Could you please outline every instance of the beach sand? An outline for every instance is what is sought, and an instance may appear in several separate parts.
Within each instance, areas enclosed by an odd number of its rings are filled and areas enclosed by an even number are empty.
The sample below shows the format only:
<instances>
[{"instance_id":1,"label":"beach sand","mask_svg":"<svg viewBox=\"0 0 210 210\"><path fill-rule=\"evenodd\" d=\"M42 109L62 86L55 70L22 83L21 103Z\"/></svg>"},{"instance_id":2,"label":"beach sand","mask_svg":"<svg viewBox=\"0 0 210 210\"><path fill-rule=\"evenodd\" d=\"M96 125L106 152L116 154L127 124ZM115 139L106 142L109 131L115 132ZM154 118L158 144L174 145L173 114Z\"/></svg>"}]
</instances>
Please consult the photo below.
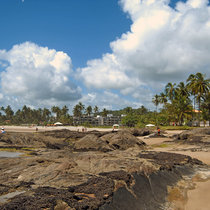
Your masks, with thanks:
<instances>
[{"instance_id":1,"label":"beach sand","mask_svg":"<svg viewBox=\"0 0 210 210\"><path fill-rule=\"evenodd\" d=\"M187 155L200 160L204 163L210 166L210 153L209 151L204 149L201 151L193 151L193 148L197 147L195 145L179 144L175 144L172 142L173 138L152 138L144 139L144 137L138 137L142 140L153 150L158 151L176 153ZM185 205L181 206L175 207L175 209L184 210L209 210L210 208L210 179L203 179L199 180L193 180L194 185L195 185L194 189L189 189L187 192L187 200ZM181 133L183 131L166 131L168 136ZM210 175L210 170L209 173Z\"/></svg>"}]
</instances>

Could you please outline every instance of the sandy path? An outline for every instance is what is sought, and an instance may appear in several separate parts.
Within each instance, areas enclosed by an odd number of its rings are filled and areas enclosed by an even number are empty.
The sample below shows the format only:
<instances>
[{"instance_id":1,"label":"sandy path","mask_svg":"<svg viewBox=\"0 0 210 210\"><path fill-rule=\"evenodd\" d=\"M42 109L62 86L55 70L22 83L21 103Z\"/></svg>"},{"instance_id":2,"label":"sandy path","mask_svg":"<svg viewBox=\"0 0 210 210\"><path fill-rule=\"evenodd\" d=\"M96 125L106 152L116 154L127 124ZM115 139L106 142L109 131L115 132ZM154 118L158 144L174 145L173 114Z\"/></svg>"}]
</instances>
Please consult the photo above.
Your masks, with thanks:
<instances>
[{"instance_id":1,"label":"sandy path","mask_svg":"<svg viewBox=\"0 0 210 210\"><path fill-rule=\"evenodd\" d=\"M68 129L74 131L78 131L78 129L81 133L83 127L81 126L51 126L52 127L38 126L31 127L23 126L3 126L5 129L5 131L16 132L35 132L37 127L39 132L55 130L62 129ZM97 130L100 131L110 131L113 129L111 128L87 128L87 131Z\"/></svg>"}]
</instances>

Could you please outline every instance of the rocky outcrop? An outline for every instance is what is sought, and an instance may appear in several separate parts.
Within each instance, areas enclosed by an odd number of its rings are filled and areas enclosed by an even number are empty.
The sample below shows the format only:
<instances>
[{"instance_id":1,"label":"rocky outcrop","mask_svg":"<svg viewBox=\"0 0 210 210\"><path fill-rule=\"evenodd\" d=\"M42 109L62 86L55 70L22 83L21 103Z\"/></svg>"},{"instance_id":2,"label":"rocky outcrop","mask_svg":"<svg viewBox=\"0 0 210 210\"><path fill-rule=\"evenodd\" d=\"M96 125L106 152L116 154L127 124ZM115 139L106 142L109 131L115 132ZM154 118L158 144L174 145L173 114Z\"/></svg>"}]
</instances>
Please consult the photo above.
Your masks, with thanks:
<instances>
[{"instance_id":1,"label":"rocky outcrop","mask_svg":"<svg viewBox=\"0 0 210 210\"><path fill-rule=\"evenodd\" d=\"M76 151L100 151L105 152L112 151L111 147L104 141L103 141L98 137L94 134L88 134L74 143L73 148Z\"/></svg>"},{"instance_id":2,"label":"rocky outcrop","mask_svg":"<svg viewBox=\"0 0 210 210\"><path fill-rule=\"evenodd\" d=\"M131 147L137 146L140 147L144 146L145 144L144 142L138 139L129 132L125 130L123 130L116 133L112 133L104 135L100 138L104 141L114 149L126 150L127 149Z\"/></svg>"},{"instance_id":3,"label":"rocky outcrop","mask_svg":"<svg viewBox=\"0 0 210 210\"><path fill-rule=\"evenodd\" d=\"M53 133L43 133L25 134L7 133L7 135L2 135L0 141L4 141L6 145L33 145L36 155L31 153L21 157L15 158L2 158L0 162L0 184L0 196L12 192L22 192L22 194L18 195L4 203L0 203L0 209L6 210L21 209L19 210L36 209L97 209L107 210L110 209L131 209L135 210L142 209L147 209L151 210L162 209L164 205L167 201L168 187L173 185L185 175L190 174L198 167L202 166L201 162L188 156L170 153L146 151L145 143L138 139L129 132L125 131L113 132L107 134L95 132L86 134L80 138L72 135L64 130L55 137L53 137Z\"/></svg>"},{"instance_id":4,"label":"rocky outcrop","mask_svg":"<svg viewBox=\"0 0 210 210\"><path fill-rule=\"evenodd\" d=\"M175 136L175 140L183 141L184 143L195 144L210 144L210 128L208 127L206 128L199 128L191 130L185 131Z\"/></svg>"},{"instance_id":5,"label":"rocky outcrop","mask_svg":"<svg viewBox=\"0 0 210 210\"><path fill-rule=\"evenodd\" d=\"M140 153L136 158L139 156L146 159L153 160L153 164L157 166L151 170L151 165L148 165L141 159L143 167L141 167L136 170L128 172L126 169L119 169L115 171L110 171L92 174L87 180L82 183L77 185L66 183L66 187L51 187L49 181L47 186L40 186L36 188L36 183L32 182L25 182L25 184L13 184L13 189L28 191L20 195L18 195L5 204L0 205L1 210L24 209L65 209L76 209L80 210L85 209L99 209L104 210L113 209L120 209L124 210L131 209L135 210L142 209L146 209L155 210L162 209L166 201L167 203L168 186L174 185L178 180L182 179L182 175L186 175L192 173L193 169L196 165L200 166L201 162L197 162L186 156L181 156L178 154L172 154L172 158L168 158L171 154L166 154L166 157L161 153L148 152L143 155ZM68 166L63 166L62 169L65 174L65 168L72 168ZM10 188L12 187L4 185L3 189ZM87 176L81 172L80 172L79 176ZM121 162L120 166L127 166ZM164 167L167 158L167 167ZM61 177L65 180L65 175ZM112 158L110 155L110 162Z\"/></svg>"}]
</instances>

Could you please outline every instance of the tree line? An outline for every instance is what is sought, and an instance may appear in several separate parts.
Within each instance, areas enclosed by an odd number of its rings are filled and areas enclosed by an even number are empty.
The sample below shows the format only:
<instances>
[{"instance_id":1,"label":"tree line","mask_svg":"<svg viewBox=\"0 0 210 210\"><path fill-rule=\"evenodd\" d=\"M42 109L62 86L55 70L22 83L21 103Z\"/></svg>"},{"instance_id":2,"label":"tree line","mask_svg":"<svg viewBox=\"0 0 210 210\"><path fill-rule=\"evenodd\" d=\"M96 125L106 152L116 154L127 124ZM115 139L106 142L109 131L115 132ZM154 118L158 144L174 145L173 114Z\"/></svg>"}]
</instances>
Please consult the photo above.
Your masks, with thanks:
<instances>
[{"instance_id":1,"label":"tree line","mask_svg":"<svg viewBox=\"0 0 210 210\"><path fill-rule=\"evenodd\" d=\"M32 124L43 125L52 124L58 121L64 124L73 125L73 117L91 116L95 116L99 115L105 117L109 114L113 114L115 116L119 116L124 115L121 122L123 125L131 127L136 126L142 127L149 123L153 123L157 125L169 125L171 121L181 125L196 120L198 121L203 120L205 121L210 120L210 79L206 79L202 73L195 73L197 74L192 74L187 78L186 82L181 82L177 85L174 83L168 83L160 94L156 94L152 99L152 101L156 107L155 111L151 111L142 105L140 108L134 109L131 107L126 107L120 110L108 110L104 108L100 111L98 106L85 106L81 101L73 107L73 115L69 115L69 109L66 105L62 107L54 106L49 109L47 108L42 108L34 109L24 105L21 110L19 108L15 113L10 106L4 107L0 107L0 124ZM197 113L194 111L197 110Z\"/></svg>"},{"instance_id":2,"label":"tree line","mask_svg":"<svg viewBox=\"0 0 210 210\"><path fill-rule=\"evenodd\" d=\"M165 87L164 91L159 94L157 94L153 97L152 101L156 107L156 124L161 123L171 122L175 122L179 124L179 125L183 125L184 123L197 121L199 125L201 120L205 121L210 120L210 79L206 79L204 74L199 72L195 74L191 74L187 79L186 82L181 82L177 85L176 83L168 83ZM159 114L157 112L158 105L162 103L162 108Z\"/></svg>"},{"instance_id":3,"label":"tree line","mask_svg":"<svg viewBox=\"0 0 210 210\"><path fill-rule=\"evenodd\" d=\"M0 124L14 124L18 125L23 124L32 124L43 125L52 124L58 121L62 122L64 124L72 125L73 123L73 117L91 116L95 116L100 115L104 117L108 116L106 115L113 112L104 108L100 111L98 106L93 106L95 107L89 106L85 107L85 105L80 102L74 106L73 111L73 115L69 115L69 109L65 104L63 107L55 106L51 107L50 109L46 108L42 108L34 109L28 106L24 105L22 109L18 109L16 112L12 110L11 106L9 105L6 107L0 107Z\"/></svg>"}]
</instances>

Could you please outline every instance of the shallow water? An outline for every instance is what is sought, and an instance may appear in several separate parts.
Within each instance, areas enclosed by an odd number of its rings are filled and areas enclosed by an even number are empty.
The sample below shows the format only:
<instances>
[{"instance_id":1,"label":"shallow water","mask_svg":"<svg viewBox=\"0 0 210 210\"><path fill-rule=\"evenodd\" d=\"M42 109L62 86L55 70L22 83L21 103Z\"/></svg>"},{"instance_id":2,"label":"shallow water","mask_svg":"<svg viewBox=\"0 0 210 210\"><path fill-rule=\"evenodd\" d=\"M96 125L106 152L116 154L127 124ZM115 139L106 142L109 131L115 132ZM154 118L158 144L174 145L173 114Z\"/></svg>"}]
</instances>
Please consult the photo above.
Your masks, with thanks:
<instances>
[{"instance_id":1,"label":"shallow water","mask_svg":"<svg viewBox=\"0 0 210 210\"><path fill-rule=\"evenodd\" d=\"M7 158L13 158L18 157L23 153L17 152L12 152L4 151L0 151L0 158L4 158L2 157Z\"/></svg>"}]
</instances>

